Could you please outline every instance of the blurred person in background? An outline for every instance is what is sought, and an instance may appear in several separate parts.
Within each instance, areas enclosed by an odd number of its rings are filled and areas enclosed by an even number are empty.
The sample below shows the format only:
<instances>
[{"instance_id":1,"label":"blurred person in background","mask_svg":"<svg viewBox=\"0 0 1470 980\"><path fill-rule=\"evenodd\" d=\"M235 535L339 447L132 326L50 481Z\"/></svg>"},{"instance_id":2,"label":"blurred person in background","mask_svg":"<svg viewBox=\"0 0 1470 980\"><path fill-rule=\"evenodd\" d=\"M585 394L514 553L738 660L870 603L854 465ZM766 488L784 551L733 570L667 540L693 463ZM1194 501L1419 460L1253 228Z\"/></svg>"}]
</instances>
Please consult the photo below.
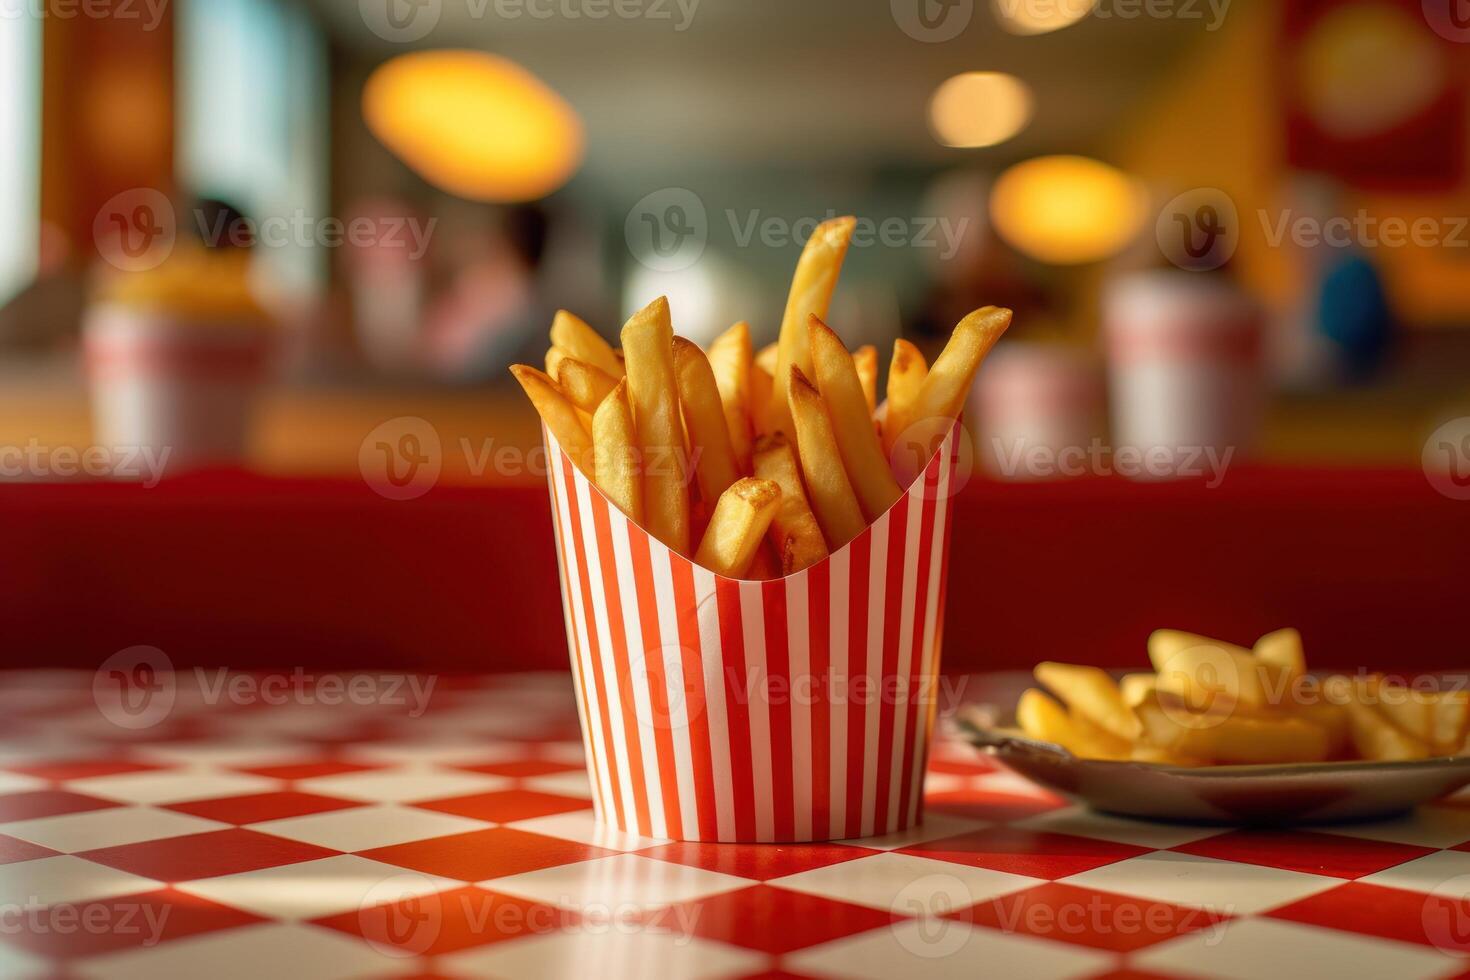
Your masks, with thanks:
<instances>
[{"instance_id":1,"label":"blurred person in background","mask_svg":"<svg viewBox=\"0 0 1470 980\"><path fill-rule=\"evenodd\" d=\"M454 382L473 382L497 378L533 335L538 338L550 321L553 310L541 297L538 281L550 227L546 213L535 205L520 205L486 216L477 214L460 226L446 229L430 249L443 280L443 290L429 302L423 316L420 354L424 367L436 378Z\"/></svg>"}]
</instances>

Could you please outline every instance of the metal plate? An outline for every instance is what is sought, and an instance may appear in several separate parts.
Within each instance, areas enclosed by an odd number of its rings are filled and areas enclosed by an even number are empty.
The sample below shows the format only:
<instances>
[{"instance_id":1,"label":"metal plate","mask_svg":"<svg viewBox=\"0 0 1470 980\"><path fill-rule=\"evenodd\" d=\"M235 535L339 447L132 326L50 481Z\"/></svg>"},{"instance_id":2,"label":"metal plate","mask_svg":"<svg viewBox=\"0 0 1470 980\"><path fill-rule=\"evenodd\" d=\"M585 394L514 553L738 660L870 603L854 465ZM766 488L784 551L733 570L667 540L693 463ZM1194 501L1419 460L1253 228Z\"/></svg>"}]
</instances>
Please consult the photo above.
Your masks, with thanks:
<instances>
[{"instance_id":1,"label":"metal plate","mask_svg":"<svg viewBox=\"0 0 1470 980\"><path fill-rule=\"evenodd\" d=\"M1005 715L993 706L967 704L954 718L961 736L1014 771L1047 788L1106 812L1156 820L1242 825L1315 824L1379 818L1400 813L1470 784L1470 757L1449 757L1407 762L1339 762L1284 765L1244 765L1185 768L1154 764L1079 759L1059 746L1000 730Z\"/></svg>"}]
</instances>

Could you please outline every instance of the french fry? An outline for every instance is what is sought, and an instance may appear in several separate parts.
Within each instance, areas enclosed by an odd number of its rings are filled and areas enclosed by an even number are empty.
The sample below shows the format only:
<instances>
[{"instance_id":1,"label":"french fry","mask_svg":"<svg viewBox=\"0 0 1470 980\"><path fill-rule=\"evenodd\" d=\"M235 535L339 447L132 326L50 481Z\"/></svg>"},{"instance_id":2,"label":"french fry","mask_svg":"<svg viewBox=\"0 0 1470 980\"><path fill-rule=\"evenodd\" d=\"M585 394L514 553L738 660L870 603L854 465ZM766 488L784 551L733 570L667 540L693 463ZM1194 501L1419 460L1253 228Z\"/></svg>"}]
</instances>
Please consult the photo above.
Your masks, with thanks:
<instances>
[{"instance_id":1,"label":"french fry","mask_svg":"<svg viewBox=\"0 0 1470 980\"><path fill-rule=\"evenodd\" d=\"M1130 758L1132 751L1132 743L1114 734L1092 720L1085 714L1074 708L1068 712L1078 744L1077 754L1086 758L1113 760L1122 760Z\"/></svg>"},{"instance_id":2,"label":"french fry","mask_svg":"<svg viewBox=\"0 0 1470 980\"><path fill-rule=\"evenodd\" d=\"M629 319L622 332L629 399L633 412L644 476L645 529L667 546L683 556L690 553L690 507L684 463L684 440L673 354L673 336L667 299L661 297Z\"/></svg>"},{"instance_id":3,"label":"french fry","mask_svg":"<svg viewBox=\"0 0 1470 980\"><path fill-rule=\"evenodd\" d=\"M756 353L753 360L754 365L773 377L778 365L779 357L779 344L775 343L766 346Z\"/></svg>"},{"instance_id":4,"label":"french fry","mask_svg":"<svg viewBox=\"0 0 1470 980\"><path fill-rule=\"evenodd\" d=\"M1158 689L1178 695L1194 710L1207 710L1223 699L1253 709L1265 707L1278 682L1274 668L1256 658L1250 651L1235 645L1185 632L1165 629L1155 631L1148 639L1149 658L1158 674Z\"/></svg>"},{"instance_id":5,"label":"french fry","mask_svg":"<svg viewBox=\"0 0 1470 980\"><path fill-rule=\"evenodd\" d=\"M770 398L773 387L773 381L770 374L757 363L753 363L750 376L751 426L756 436L767 435L773 431L770 422Z\"/></svg>"},{"instance_id":6,"label":"french fry","mask_svg":"<svg viewBox=\"0 0 1470 980\"><path fill-rule=\"evenodd\" d=\"M611 393L598 407L593 418L594 481L604 494L637 524L643 524L643 482L633 416L628 394L628 383L626 377L618 382Z\"/></svg>"},{"instance_id":7,"label":"french fry","mask_svg":"<svg viewBox=\"0 0 1470 980\"><path fill-rule=\"evenodd\" d=\"M1437 753L1447 755L1452 754L1459 750L1465 741L1467 728L1470 724L1470 693L1463 690L1454 690L1439 693L1434 703L1433 747Z\"/></svg>"},{"instance_id":8,"label":"french fry","mask_svg":"<svg viewBox=\"0 0 1470 980\"><path fill-rule=\"evenodd\" d=\"M1372 701L1376 699L1374 679L1366 678L1357 680L1339 675L1328 679L1327 688L1335 703L1342 703L1349 715L1353 747L1361 758L1374 761L1404 761L1428 758L1431 752L1426 744L1393 725L1374 709Z\"/></svg>"},{"instance_id":9,"label":"french fry","mask_svg":"<svg viewBox=\"0 0 1470 980\"><path fill-rule=\"evenodd\" d=\"M745 478L731 485L720 497L696 555L697 563L717 574L730 578L741 578L746 575L775 515L781 496L781 489L773 481Z\"/></svg>"},{"instance_id":10,"label":"french fry","mask_svg":"<svg viewBox=\"0 0 1470 980\"><path fill-rule=\"evenodd\" d=\"M912 423L914 407L928 371L927 363L923 355L915 345L901 338L895 341L893 354L890 364L887 386L886 412L882 427L884 452L891 454L898 436Z\"/></svg>"},{"instance_id":11,"label":"french fry","mask_svg":"<svg viewBox=\"0 0 1470 980\"><path fill-rule=\"evenodd\" d=\"M1181 703L1172 710L1165 710L1158 699L1150 699L1136 709L1150 744L1176 755L1222 764L1276 764L1324 761L1329 753L1328 734L1319 727L1299 718L1234 715L1191 715Z\"/></svg>"},{"instance_id":12,"label":"french fry","mask_svg":"<svg viewBox=\"0 0 1470 980\"><path fill-rule=\"evenodd\" d=\"M1117 737L1132 742L1142 735L1143 729L1139 719L1123 699L1117 685L1110 676L1099 668L1050 662L1044 662L1037 665L1034 671L1035 677L1070 708L1087 715L1094 722Z\"/></svg>"},{"instance_id":13,"label":"french fry","mask_svg":"<svg viewBox=\"0 0 1470 980\"><path fill-rule=\"evenodd\" d=\"M1049 696L1040 690L1031 688L1022 693L1017 706L1017 723L1025 734L1032 738L1057 745L1075 754L1079 742L1068 713Z\"/></svg>"},{"instance_id":14,"label":"french fry","mask_svg":"<svg viewBox=\"0 0 1470 980\"><path fill-rule=\"evenodd\" d=\"M751 420L751 389L752 347L748 323L741 321L715 339L708 352L708 358L715 377L724 411L732 449L735 455L737 464L742 472L750 471L753 437L753 428Z\"/></svg>"},{"instance_id":15,"label":"french fry","mask_svg":"<svg viewBox=\"0 0 1470 980\"><path fill-rule=\"evenodd\" d=\"M545 374L552 379L558 379L560 365L564 360L573 356L569 351L562 347L552 345L548 350L545 361L546 367Z\"/></svg>"},{"instance_id":16,"label":"french fry","mask_svg":"<svg viewBox=\"0 0 1470 980\"><path fill-rule=\"evenodd\" d=\"M525 392L562 449L575 465L585 473L592 474L592 438L580 419L576 408L551 378L535 368L524 365L513 365L510 370Z\"/></svg>"},{"instance_id":17,"label":"french fry","mask_svg":"<svg viewBox=\"0 0 1470 980\"><path fill-rule=\"evenodd\" d=\"M1156 675L1145 673L1134 673L1125 675L1118 680L1120 692L1125 703L1131 707L1135 707L1143 702L1157 690Z\"/></svg>"},{"instance_id":18,"label":"french fry","mask_svg":"<svg viewBox=\"0 0 1470 980\"><path fill-rule=\"evenodd\" d=\"M957 417L963 407L980 364L1011 324L1013 315L1011 310L994 307L985 307L968 315L956 327L946 346L927 373L915 406L916 418L938 417L950 420Z\"/></svg>"},{"instance_id":19,"label":"french fry","mask_svg":"<svg viewBox=\"0 0 1470 980\"><path fill-rule=\"evenodd\" d=\"M1256 658L1276 669L1280 681L1288 685L1293 684L1305 674L1305 657L1300 633L1291 627L1271 632L1258 639L1253 649Z\"/></svg>"},{"instance_id":20,"label":"french fry","mask_svg":"<svg viewBox=\"0 0 1470 980\"><path fill-rule=\"evenodd\" d=\"M864 345L852 354L853 363L859 378L868 406L870 420L877 407L878 354L876 348L871 345Z\"/></svg>"},{"instance_id":21,"label":"french fry","mask_svg":"<svg viewBox=\"0 0 1470 980\"><path fill-rule=\"evenodd\" d=\"M853 359L835 333L814 314L809 321L809 349L815 372L817 386L827 407L842 462L865 517L870 523L876 520L898 501L902 492L893 476L872 423L872 416Z\"/></svg>"},{"instance_id":22,"label":"french fry","mask_svg":"<svg viewBox=\"0 0 1470 980\"><path fill-rule=\"evenodd\" d=\"M704 352L695 344L681 337L674 337L673 342L674 367L685 427L691 444L692 460L702 496L707 505L714 504L741 476L729 433L723 404L713 370Z\"/></svg>"},{"instance_id":23,"label":"french fry","mask_svg":"<svg viewBox=\"0 0 1470 980\"><path fill-rule=\"evenodd\" d=\"M554 317L549 337L553 345L564 349L567 353L596 367L616 379L624 376L624 367L613 348L592 328L584 321L567 311L559 309Z\"/></svg>"},{"instance_id":24,"label":"french fry","mask_svg":"<svg viewBox=\"0 0 1470 980\"><path fill-rule=\"evenodd\" d=\"M808 317L813 314L825 318L856 224L854 217L843 217L824 222L817 227L807 242L798 263L783 319L778 342L778 361L773 375L770 422L774 429L792 435L793 421L789 396L791 370L794 366L809 378L813 371L808 342Z\"/></svg>"},{"instance_id":25,"label":"french fry","mask_svg":"<svg viewBox=\"0 0 1470 980\"><path fill-rule=\"evenodd\" d=\"M1373 695L1371 703L1375 705L1380 715L1418 741L1428 743L1434 738L1434 718L1433 703L1428 694L1405 686L1383 683L1371 677L1363 689Z\"/></svg>"},{"instance_id":26,"label":"french fry","mask_svg":"<svg viewBox=\"0 0 1470 980\"><path fill-rule=\"evenodd\" d=\"M756 443L753 452L753 471L756 477L775 482L782 491L781 501L771 526L772 536L781 560L781 574L788 575L817 563L829 554L819 525L807 500L797 460L790 444L783 435L762 436Z\"/></svg>"},{"instance_id":27,"label":"french fry","mask_svg":"<svg viewBox=\"0 0 1470 980\"><path fill-rule=\"evenodd\" d=\"M818 392L799 368L792 367L789 383L790 416L793 420L799 458L811 505L829 548L836 550L859 535L866 527L861 508L844 468L826 405Z\"/></svg>"},{"instance_id":28,"label":"french fry","mask_svg":"<svg viewBox=\"0 0 1470 980\"><path fill-rule=\"evenodd\" d=\"M559 363L556 379L568 398L581 410L588 413L595 413L598 407L617 385L618 380L584 361L568 356Z\"/></svg>"}]
</instances>

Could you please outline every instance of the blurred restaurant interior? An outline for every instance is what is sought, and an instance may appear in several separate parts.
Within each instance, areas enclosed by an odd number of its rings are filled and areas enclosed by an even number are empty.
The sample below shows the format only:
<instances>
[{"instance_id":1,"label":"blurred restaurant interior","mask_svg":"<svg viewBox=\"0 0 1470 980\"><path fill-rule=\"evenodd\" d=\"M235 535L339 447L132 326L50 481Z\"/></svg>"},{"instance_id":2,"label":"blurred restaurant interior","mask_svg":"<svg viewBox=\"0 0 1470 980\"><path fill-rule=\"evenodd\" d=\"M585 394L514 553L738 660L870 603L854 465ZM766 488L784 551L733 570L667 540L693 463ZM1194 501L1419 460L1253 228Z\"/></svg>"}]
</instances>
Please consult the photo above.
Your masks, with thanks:
<instances>
[{"instance_id":1,"label":"blurred restaurant interior","mask_svg":"<svg viewBox=\"0 0 1470 980\"><path fill-rule=\"evenodd\" d=\"M1079 623L1115 614L1095 661L1124 660L1144 629L1176 613L1231 631L1243 602L1265 631L1285 609L1361 654L1400 621L1424 644L1447 635L1457 583L1448 552L1396 551L1404 537L1464 535L1466 503L1430 486L1470 484L1470 427L1432 435L1470 412L1470 39L1454 5L1406 0L983 0L921 5L843 0L0 0L0 447L0 495L32 557L3 575L21 643L71 665L93 663L129 642L156 642L181 661L272 662L308 645L325 662L400 661L475 666L555 665L564 654L543 477L531 464L541 427L505 369L541 361L554 311L571 309L611 338L628 314L667 294L677 332L704 345L736 320L749 320L757 349L775 340L793 265L816 221L851 213L861 222L829 319L851 348L907 338L932 355L964 312L988 303L1014 308L1016 325L981 374L970 410L975 476L957 522L956 583L996 576L1075 609ZM172 459L163 482L128 474L118 447L148 445L152 418L107 342L113 320L130 315L256 327L264 381L242 381L216 348L206 398L170 403ZM422 448L421 423L436 441L433 489L413 501L370 475L380 446ZM1161 482L1127 471L1118 449L1163 446L1205 467ZM1000 662L1026 659L1028 638L1050 643L1037 603L989 636ZM526 623L465 639L523 601ZM965 554L1007 527L1021 529L998 550ZM1367 627L1339 621L1350 603Z\"/></svg>"}]
</instances>

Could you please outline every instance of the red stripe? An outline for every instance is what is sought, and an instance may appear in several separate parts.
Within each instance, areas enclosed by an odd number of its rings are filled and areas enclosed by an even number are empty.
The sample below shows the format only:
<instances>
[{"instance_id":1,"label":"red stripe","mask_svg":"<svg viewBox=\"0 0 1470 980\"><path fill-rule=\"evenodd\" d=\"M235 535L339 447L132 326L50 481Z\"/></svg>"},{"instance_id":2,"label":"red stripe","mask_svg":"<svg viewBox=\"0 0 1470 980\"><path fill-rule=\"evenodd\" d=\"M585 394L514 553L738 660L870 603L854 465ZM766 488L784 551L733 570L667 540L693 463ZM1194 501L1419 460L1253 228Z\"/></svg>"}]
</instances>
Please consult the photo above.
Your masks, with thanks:
<instances>
[{"instance_id":1,"label":"red stripe","mask_svg":"<svg viewBox=\"0 0 1470 980\"><path fill-rule=\"evenodd\" d=\"M903 761L900 792L900 812L906 820L915 793L922 793L922 776L919 786L914 786L913 762L919 752L919 689L921 676L929 574L935 518L934 490L938 476L936 456L924 473L923 500L919 541L911 656L909 676L910 689L913 693L906 708L904 725L907 735L907 758Z\"/></svg>"},{"instance_id":2,"label":"red stripe","mask_svg":"<svg viewBox=\"0 0 1470 980\"><path fill-rule=\"evenodd\" d=\"M795 836L794 789L791 708L792 686L788 645L786 587L785 580L773 580L761 584L765 621L766 663L767 702L770 706L770 726L772 790L774 818L773 830L777 841L791 841Z\"/></svg>"},{"instance_id":3,"label":"red stripe","mask_svg":"<svg viewBox=\"0 0 1470 980\"><path fill-rule=\"evenodd\" d=\"M657 596L653 577L650 538L648 534L629 521L627 527L643 642L643 650L656 753L661 778L662 802L668 836L680 840L684 835L681 821L673 744L673 736L662 642L659 629Z\"/></svg>"},{"instance_id":4,"label":"red stripe","mask_svg":"<svg viewBox=\"0 0 1470 980\"><path fill-rule=\"evenodd\" d=\"M627 831L628 827L620 790L619 772L613 742L608 699L601 667L601 657L593 613L593 603L583 537L584 530L574 489L567 494L571 526L569 530L577 557L582 603L588 636L588 644L594 684L599 702L600 723L603 734L607 771L610 775L612 801L618 828ZM563 452L561 459L566 486L575 487L573 471L569 460Z\"/></svg>"},{"instance_id":5,"label":"red stripe","mask_svg":"<svg viewBox=\"0 0 1470 980\"><path fill-rule=\"evenodd\" d=\"M688 737L692 765L699 839L707 841L717 840L718 832L712 758L698 615L691 563L670 550L669 559L674 588L680 639L686 713L689 720Z\"/></svg>"},{"instance_id":6,"label":"red stripe","mask_svg":"<svg viewBox=\"0 0 1470 980\"><path fill-rule=\"evenodd\" d=\"M869 590L869 572L872 532L868 528L850 543L848 666L847 671L847 743L845 837L854 838L862 836L863 770L867 701L872 692L866 675Z\"/></svg>"},{"instance_id":7,"label":"red stripe","mask_svg":"<svg viewBox=\"0 0 1470 980\"><path fill-rule=\"evenodd\" d=\"M558 493L554 473L548 472L548 486L550 490L559 556L565 612L567 617L568 643L573 672L578 688L577 695L580 699L584 726L593 724L590 703L586 689L586 681L580 664L581 648L577 639L576 614L573 607L569 566L565 538L571 533L569 528L563 527ZM598 767L598 758L591 729L587 727L584 731L584 742L592 788L598 799L600 813L608 812L608 801L603 797L600 781L597 777Z\"/></svg>"},{"instance_id":8,"label":"red stripe","mask_svg":"<svg viewBox=\"0 0 1470 980\"><path fill-rule=\"evenodd\" d=\"M948 578L949 545L953 535L951 526L954 518L954 495L952 491L954 475L960 452L960 435L953 438L949 461L950 491L943 502L946 518L942 537L936 544L940 549L939 588L936 609L936 622L931 670L926 680L929 702L923 730L921 772L927 773L928 761L936 712L938 708L938 688L937 679L940 673L940 662L942 653ZM916 821L922 818L924 810L924 799L921 793L916 812Z\"/></svg>"},{"instance_id":9,"label":"red stripe","mask_svg":"<svg viewBox=\"0 0 1470 980\"><path fill-rule=\"evenodd\" d=\"M811 677L811 739L812 835L823 839L831 833L830 736L830 700L832 692L830 656L829 616L830 602L830 561L823 560L808 569L809 658Z\"/></svg>"},{"instance_id":10,"label":"red stripe","mask_svg":"<svg viewBox=\"0 0 1470 980\"><path fill-rule=\"evenodd\" d=\"M618 703L627 753L633 799L639 834L649 835L651 830L647 782L643 761L640 728L634 695L616 557L613 549L608 502L600 493L592 492L591 507L598 544L603 591L602 598L606 607L612 644L614 672L618 690Z\"/></svg>"},{"instance_id":11,"label":"red stripe","mask_svg":"<svg viewBox=\"0 0 1470 980\"><path fill-rule=\"evenodd\" d=\"M740 841L753 841L756 836L752 750L749 714L752 698L747 697L749 674L745 655L743 624L740 602L740 585L735 581L717 577L716 584L720 624L721 652L725 689L732 789L735 804L736 836Z\"/></svg>"},{"instance_id":12,"label":"red stripe","mask_svg":"<svg viewBox=\"0 0 1470 980\"><path fill-rule=\"evenodd\" d=\"M885 577L885 609L882 657L882 672L879 682L879 732L874 834L881 835L887 832L893 757L893 738L896 714L900 711L903 700L895 695L904 689L897 675L903 589L908 499L904 496L889 512L888 550Z\"/></svg>"}]
</instances>

